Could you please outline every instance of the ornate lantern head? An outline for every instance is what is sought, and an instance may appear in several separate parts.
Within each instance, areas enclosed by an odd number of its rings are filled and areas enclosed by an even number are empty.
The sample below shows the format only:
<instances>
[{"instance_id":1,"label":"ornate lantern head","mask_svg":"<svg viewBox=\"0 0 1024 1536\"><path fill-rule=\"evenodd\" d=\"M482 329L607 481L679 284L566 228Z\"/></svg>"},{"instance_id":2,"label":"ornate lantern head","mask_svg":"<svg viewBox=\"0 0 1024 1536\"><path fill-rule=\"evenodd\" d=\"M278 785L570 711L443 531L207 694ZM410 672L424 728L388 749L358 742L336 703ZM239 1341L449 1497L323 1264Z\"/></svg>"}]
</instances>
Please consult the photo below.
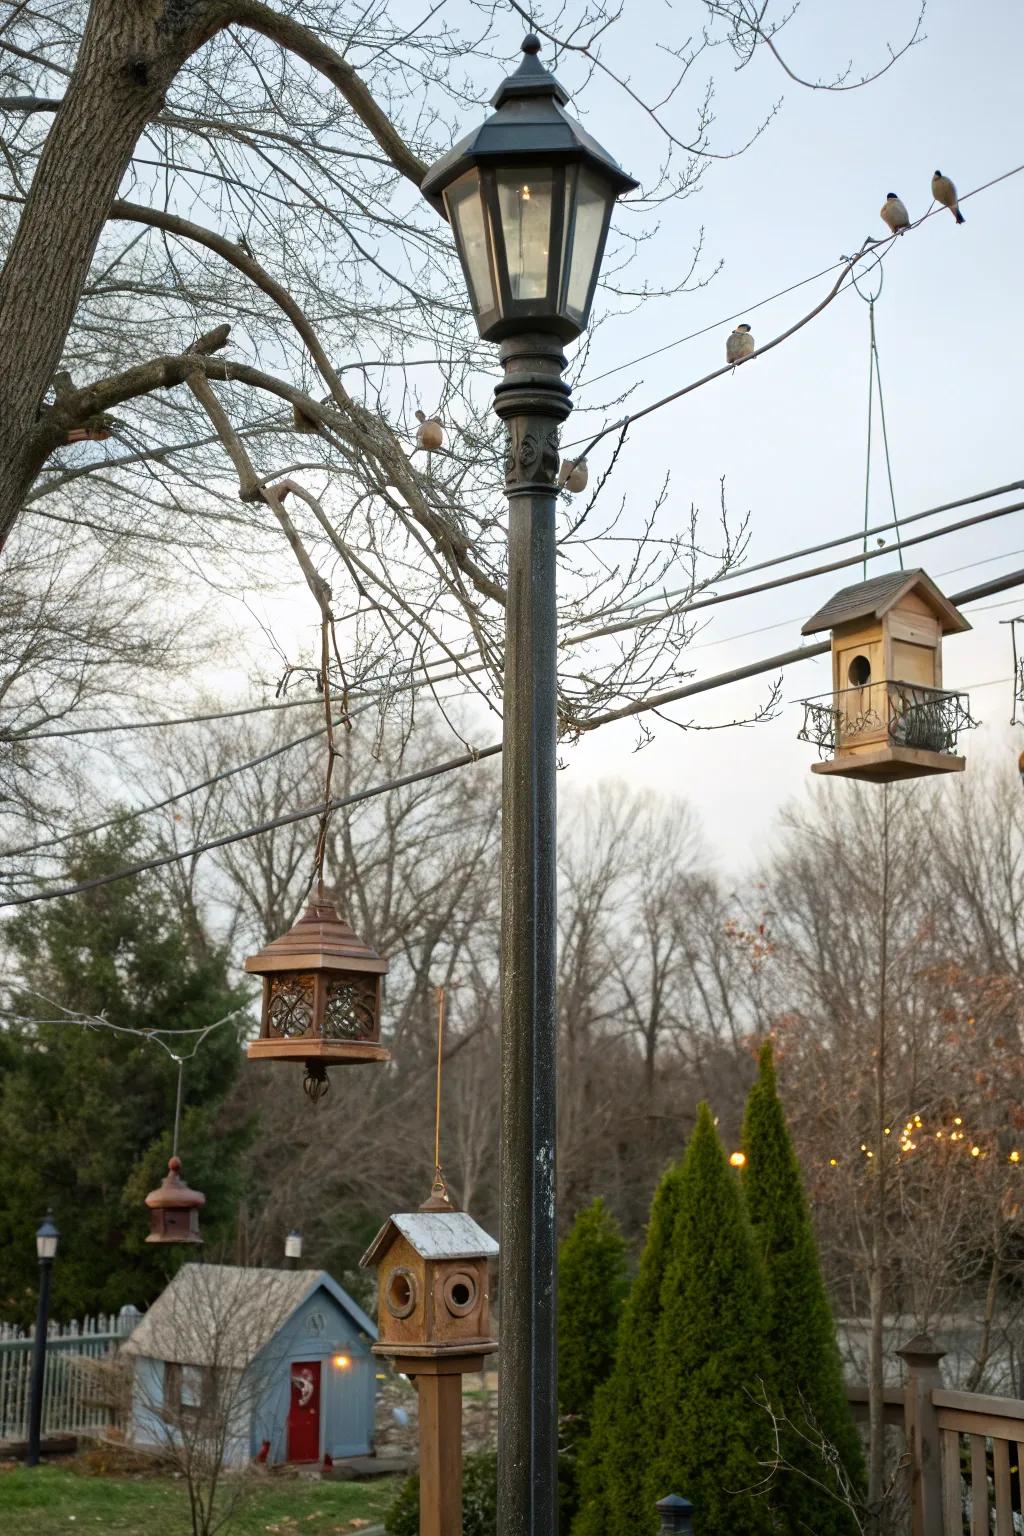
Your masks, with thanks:
<instances>
[{"instance_id":1,"label":"ornate lantern head","mask_svg":"<svg viewBox=\"0 0 1024 1536\"><path fill-rule=\"evenodd\" d=\"M146 1243L165 1244L190 1243L200 1244L202 1240L199 1229L199 1210L205 1203L205 1195L188 1187L181 1175L181 1160L173 1155L168 1161L168 1172L159 1187L148 1194L144 1202L150 1211L151 1230L146 1239Z\"/></svg>"},{"instance_id":2,"label":"ornate lantern head","mask_svg":"<svg viewBox=\"0 0 1024 1536\"><path fill-rule=\"evenodd\" d=\"M421 186L425 196L452 224L478 330L483 338L494 341L533 330L555 334L564 342L574 340L586 328L615 199L638 185L565 110L569 95L539 60L540 40L530 33L522 45L524 59L493 96L496 111L430 168Z\"/></svg>"},{"instance_id":3,"label":"ornate lantern head","mask_svg":"<svg viewBox=\"0 0 1024 1536\"><path fill-rule=\"evenodd\" d=\"M315 1102L327 1091L327 1065L389 1060L390 1053L380 1042L382 978L389 965L366 944L338 914L335 905L318 894L291 930L245 961L245 970L264 977L260 1037L248 1045L249 1058L301 1061L306 1067L305 1090Z\"/></svg>"}]
</instances>

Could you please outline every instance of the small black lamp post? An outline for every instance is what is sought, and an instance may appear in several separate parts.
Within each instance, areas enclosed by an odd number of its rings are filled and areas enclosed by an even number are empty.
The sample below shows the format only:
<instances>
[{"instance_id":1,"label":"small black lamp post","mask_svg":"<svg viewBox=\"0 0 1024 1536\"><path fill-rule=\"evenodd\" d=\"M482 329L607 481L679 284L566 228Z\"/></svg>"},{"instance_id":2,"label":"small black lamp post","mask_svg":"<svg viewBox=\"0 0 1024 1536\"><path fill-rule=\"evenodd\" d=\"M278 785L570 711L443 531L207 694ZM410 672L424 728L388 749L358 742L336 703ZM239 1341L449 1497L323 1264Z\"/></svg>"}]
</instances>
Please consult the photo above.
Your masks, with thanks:
<instances>
[{"instance_id":1,"label":"small black lamp post","mask_svg":"<svg viewBox=\"0 0 1024 1536\"><path fill-rule=\"evenodd\" d=\"M556 811L556 479L559 469L558 426L572 410L562 347L580 336L587 324L615 199L637 185L566 112L567 93L539 61L540 41L530 33L523 43L523 61L493 97L494 113L430 169L421 190L452 224L478 330L483 338L500 342L504 377L495 389L495 409L507 426L506 490L510 503L504 695L502 859L501 1368L499 1392L499 1531L502 1536L554 1536L557 1526L557 1413L555 1331Z\"/></svg>"},{"instance_id":2,"label":"small black lamp post","mask_svg":"<svg viewBox=\"0 0 1024 1536\"><path fill-rule=\"evenodd\" d=\"M51 1278L53 1262L57 1252L59 1237L58 1230L52 1219L52 1212L48 1210L36 1233L36 1246L40 1270L39 1296L34 1340L30 1397L29 1429L25 1465L32 1468L39 1464Z\"/></svg>"},{"instance_id":3,"label":"small black lamp post","mask_svg":"<svg viewBox=\"0 0 1024 1536\"><path fill-rule=\"evenodd\" d=\"M287 1235L285 1241L285 1257L290 1269L297 1269L298 1263L302 1256L303 1241L301 1232L297 1229L292 1229Z\"/></svg>"},{"instance_id":4,"label":"small black lamp post","mask_svg":"<svg viewBox=\"0 0 1024 1536\"><path fill-rule=\"evenodd\" d=\"M661 1519L659 1536L694 1536L693 1518L693 1506L690 1501L677 1495L669 1495L657 1503L656 1507Z\"/></svg>"}]
</instances>

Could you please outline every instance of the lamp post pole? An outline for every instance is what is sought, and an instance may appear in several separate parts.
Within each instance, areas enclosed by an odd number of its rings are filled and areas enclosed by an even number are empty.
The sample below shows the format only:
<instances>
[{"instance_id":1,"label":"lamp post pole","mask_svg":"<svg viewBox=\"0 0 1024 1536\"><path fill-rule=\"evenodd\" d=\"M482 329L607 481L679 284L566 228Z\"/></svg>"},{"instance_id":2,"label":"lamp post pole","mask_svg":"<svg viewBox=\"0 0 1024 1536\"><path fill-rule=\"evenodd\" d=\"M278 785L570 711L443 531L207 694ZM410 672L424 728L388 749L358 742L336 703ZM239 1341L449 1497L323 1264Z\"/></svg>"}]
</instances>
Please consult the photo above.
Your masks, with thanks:
<instances>
[{"instance_id":1,"label":"lamp post pole","mask_svg":"<svg viewBox=\"0 0 1024 1536\"><path fill-rule=\"evenodd\" d=\"M36 1241L40 1272L39 1295L34 1339L30 1395L29 1426L25 1467L35 1467L39 1464L51 1279L53 1262L56 1252L58 1234L49 1210L37 1232Z\"/></svg>"},{"instance_id":2,"label":"lamp post pole","mask_svg":"<svg viewBox=\"0 0 1024 1536\"><path fill-rule=\"evenodd\" d=\"M503 730L502 886L501 1317L501 1369L499 1375L499 1503L501 1536L553 1536L557 1526L557 1442L555 1173L557 1025L556 986L556 481L559 465L557 430L571 408L560 341L538 332L508 339L500 345L505 377L495 390L495 411L507 425L506 490L509 502L508 561Z\"/></svg>"},{"instance_id":3,"label":"lamp post pole","mask_svg":"<svg viewBox=\"0 0 1024 1536\"><path fill-rule=\"evenodd\" d=\"M556 486L559 469L558 428L572 410L562 347L585 331L615 199L638 185L565 110L569 94L539 60L540 40L530 33L522 44L523 59L491 99L496 111L430 168L421 186L424 194L452 224L478 331L485 340L500 342L503 378L495 390L495 411L507 426L506 481L509 515L504 694L502 839L501 1363L499 1379L498 1536L556 1536L557 1517L556 1225L555 1221L556 993L556 751L557 733Z\"/></svg>"}]
</instances>

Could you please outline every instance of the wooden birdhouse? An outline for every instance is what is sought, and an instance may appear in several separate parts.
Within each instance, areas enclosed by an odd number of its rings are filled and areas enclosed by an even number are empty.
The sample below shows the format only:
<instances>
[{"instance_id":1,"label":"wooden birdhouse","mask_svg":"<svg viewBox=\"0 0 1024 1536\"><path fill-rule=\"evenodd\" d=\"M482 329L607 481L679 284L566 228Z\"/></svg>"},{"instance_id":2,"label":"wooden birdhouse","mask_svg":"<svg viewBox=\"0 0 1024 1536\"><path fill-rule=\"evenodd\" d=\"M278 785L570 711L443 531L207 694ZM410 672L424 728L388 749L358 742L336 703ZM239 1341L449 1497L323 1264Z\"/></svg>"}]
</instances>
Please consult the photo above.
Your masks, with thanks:
<instances>
[{"instance_id":1,"label":"wooden birdhouse","mask_svg":"<svg viewBox=\"0 0 1024 1536\"><path fill-rule=\"evenodd\" d=\"M419 1358L447 1356L473 1357L491 1353L498 1347L490 1332L489 1297L489 1261L498 1254L498 1245L468 1214L451 1209L430 1209L390 1216L361 1261L361 1266L378 1268L378 1339L373 1352L392 1357ZM471 1358L462 1369L474 1369Z\"/></svg>"},{"instance_id":2,"label":"wooden birdhouse","mask_svg":"<svg viewBox=\"0 0 1024 1536\"><path fill-rule=\"evenodd\" d=\"M290 931L244 962L247 971L264 977L260 1037L248 1045L249 1058L304 1062L306 1069L305 1091L315 1100L327 1090L327 1066L389 1060L390 1052L380 1042L382 980L389 966L338 914L335 905L318 894Z\"/></svg>"},{"instance_id":3,"label":"wooden birdhouse","mask_svg":"<svg viewBox=\"0 0 1024 1536\"><path fill-rule=\"evenodd\" d=\"M188 1187L181 1175L182 1161L175 1155L168 1161L168 1172L158 1188L146 1195L145 1203L150 1211L151 1231L144 1241L154 1244L202 1243L199 1227L199 1210L205 1203L205 1195Z\"/></svg>"},{"instance_id":4,"label":"wooden birdhouse","mask_svg":"<svg viewBox=\"0 0 1024 1536\"><path fill-rule=\"evenodd\" d=\"M972 626L922 570L897 571L842 589L802 627L805 635L831 629L832 690L829 695L804 701L805 718L800 738L816 743L824 758L811 766L814 772L883 782L937 773L962 771L966 761L956 753L959 732L972 726L967 695L942 688L942 636L967 630Z\"/></svg>"}]
</instances>

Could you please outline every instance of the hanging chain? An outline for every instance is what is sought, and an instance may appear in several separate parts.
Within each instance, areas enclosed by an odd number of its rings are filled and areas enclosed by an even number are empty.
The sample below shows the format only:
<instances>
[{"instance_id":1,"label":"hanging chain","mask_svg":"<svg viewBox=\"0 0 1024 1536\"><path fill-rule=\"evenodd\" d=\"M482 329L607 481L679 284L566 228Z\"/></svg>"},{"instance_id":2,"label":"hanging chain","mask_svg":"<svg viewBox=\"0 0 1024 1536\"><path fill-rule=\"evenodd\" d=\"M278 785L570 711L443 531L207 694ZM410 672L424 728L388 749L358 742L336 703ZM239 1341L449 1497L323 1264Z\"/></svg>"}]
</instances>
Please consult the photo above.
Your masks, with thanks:
<instances>
[{"instance_id":1,"label":"hanging chain","mask_svg":"<svg viewBox=\"0 0 1024 1536\"><path fill-rule=\"evenodd\" d=\"M869 309L869 387L867 420L864 504L864 526L862 579L867 580L867 541L869 521L874 401L874 389L877 380L878 401L886 469L900 570L904 568L902 545L894 488L875 324L875 305L881 293L884 281L884 269L876 256L873 266L860 276L862 280L873 271L877 271L878 283L873 293L867 292L861 287L857 272L851 269L852 285Z\"/></svg>"},{"instance_id":2,"label":"hanging chain","mask_svg":"<svg viewBox=\"0 0 1024 1536\"><path fill-rule=\"evenodd\" d=\"M317 899L323 897L324 866L327 838L331 814L330 803L332 782L336 753L330 682L330 635L331 621L325 616L321 625L321 666L320 673L325 709L327 756L324 789L324 807L320 820L314 856L313 882Z\"/></svg>"},{"instance_id":3,"label":"hanging chain","mask_svg":"<svg viewBox=\"0 0 1024 1536\"><path fill-rule=\"evenodd\" d=\"M441 1200L446 1204L451 1205L450 1195L442 1168L440 1152L441 1130L443 1052L443 1046L446 1006L446 988L442 985L437 988L438 1015L435 1114L434 1178L431 1190L431 1198Z\"/></svg>"}]
</instances>

